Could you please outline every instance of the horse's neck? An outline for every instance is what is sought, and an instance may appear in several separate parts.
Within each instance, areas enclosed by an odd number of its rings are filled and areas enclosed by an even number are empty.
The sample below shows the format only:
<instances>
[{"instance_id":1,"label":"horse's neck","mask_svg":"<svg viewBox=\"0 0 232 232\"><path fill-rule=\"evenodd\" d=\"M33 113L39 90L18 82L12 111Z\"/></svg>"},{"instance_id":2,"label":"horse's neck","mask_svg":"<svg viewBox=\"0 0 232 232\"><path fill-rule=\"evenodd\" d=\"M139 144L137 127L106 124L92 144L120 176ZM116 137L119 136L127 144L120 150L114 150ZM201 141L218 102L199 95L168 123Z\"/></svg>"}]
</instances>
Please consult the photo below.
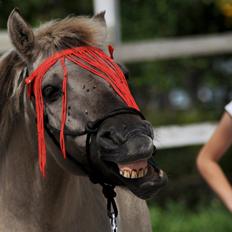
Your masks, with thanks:
<instances>
[{"instance_id":1,"label":"horse's neck","mask_svg":"<svg viewBox=\"0 0 232 232\"><path fill-rule=\"evenodd\" d=\"M99 185L93 185L87 177L80 177L71 175L62 170L53 159L51 155L47 157L47 175L44 179L40 173L38 166L38 160L36 156L36 147L31 142L37 138L26 139L26 129L23 122L17 122L17 127L12 131L8 146L5 152L0 154L0 231L9 232L23 231L24 232L75 232L79 231L84 232L89 232L110 231L109 222L106 212L106 201L104 198ZM149 232L151 229L147 207L145 202L140 200L130 193L119 188L117 191L117 199L119 211L119 231Z\"/></svg>"},{"instance_id":2,"label":"horse's neck","mask_svg":"<svg viewBox=\"0 0 232 232\"><path fill-rule=\"evenodd\" d=\"M51 156L47 155L47 175L44 179L40 173L38 166L38 160L36 156L36 149L25 135L24 121L17 122L17 126L12 133L5 153L0 155L0 181L1 185L0 192L0 231L8 232L21 231L27 232L56 231L100 231L107 231L108 225L105 209L105 200L101 194L99 186L94 185L89 181L87 177L79 177L71 175L61 169L56 163Z\"/></svg>"}]
</instances>

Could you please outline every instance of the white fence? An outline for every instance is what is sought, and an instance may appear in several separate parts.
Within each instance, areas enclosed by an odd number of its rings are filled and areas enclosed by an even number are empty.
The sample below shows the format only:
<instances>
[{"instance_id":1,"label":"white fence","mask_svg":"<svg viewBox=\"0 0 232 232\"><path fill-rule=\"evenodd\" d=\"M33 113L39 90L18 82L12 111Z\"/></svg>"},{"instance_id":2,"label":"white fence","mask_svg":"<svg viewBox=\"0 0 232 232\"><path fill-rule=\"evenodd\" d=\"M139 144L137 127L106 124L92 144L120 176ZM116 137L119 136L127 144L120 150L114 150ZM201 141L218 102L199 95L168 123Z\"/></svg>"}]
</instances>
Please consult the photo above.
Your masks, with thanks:
<instances>
[{"instance_id":1,"label":"white fence","mask_svg":"<svg viewBox=\"0 0 232 232\"><path fill-rule=\"evenodd\" d=\"M232 33L225 33L218 35L197 36L191 37L186 37L171 39L160 39L149 41L136 42L130 43L126 43L115 46L115 58L123 62L147 61L150 60L165 59L178 58L188 56L201 56L232 53ZM4 52L12 46L9 40L6 32L0 32L0 53Z\"/></svg>"},{"instance_id":2,"label":"white fence","mask_svg":"<svg viewBox=\"0 0 232 232\"><path fill-rule=\"evenodd\" d=\"M152 60L177 58L189 56L193 57L198 56L206 56L218 54L225 54L232 53L232 33L226 33L218 35L210 35L189 37L170 39L159 39L150 41L146 41L130 43L126 43L119 46L116 50L116 58L124 62L147 61Z\"/></svg>"},{"instance_id":3,"label":"white fence","mask_svg":"<svg viewBox=\"0 0 232 232\"><path fill-rule=\"evenodd\" d=\"M192 145L198 145L206 143L208 141L216 127L216 123L200 123L196 124L190 124L182 126L176 125L159 127L154 129L155 138L154 139L154 144L155 144L157 148L161 149L177 147L180 147Z\"/></svg>"},{"instance_id":4,"label":"white fence","mask_svg":"<svg viewBox=\"0 0 232 232\"><path fill-rule=\"evenodd\" d=\"M10 41L9 42L9 38L7 34L7 33L2 31L1 33L0 31L0 53L2 53L7 50L11 48L12 47Z\"/></svg>"}]
</instances>

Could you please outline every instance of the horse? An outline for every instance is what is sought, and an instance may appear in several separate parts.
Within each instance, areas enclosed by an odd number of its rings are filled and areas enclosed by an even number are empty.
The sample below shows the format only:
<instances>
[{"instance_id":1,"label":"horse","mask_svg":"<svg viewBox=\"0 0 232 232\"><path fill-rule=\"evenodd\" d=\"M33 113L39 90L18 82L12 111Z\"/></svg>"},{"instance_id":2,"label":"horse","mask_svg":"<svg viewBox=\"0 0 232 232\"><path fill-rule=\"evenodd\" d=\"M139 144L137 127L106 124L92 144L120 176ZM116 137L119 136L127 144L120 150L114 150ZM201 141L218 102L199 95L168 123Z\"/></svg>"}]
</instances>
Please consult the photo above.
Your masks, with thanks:
<instances>
[{"instance_id":1,"label":"horse","mask_svg":"<svg viewBox=\"0 0 232 232\"><path fill-rule=\"evenodd\" d=\"M153 129L150 123L144 119L138 109L131 109L117 93L110 83L92 71L86 69L66 58L63 62L56 62L45 72L37 91L41 90L42 102L42 122L38 115L38 103L34 93L29 94L30 89L26 79L48 59L70 49L85 51L93 50L102 56L103 64L102 70L112 66L117 69L117 73L124 72L104 52L107 34L105 21L103 12L92 17L82 16L74 16L48 22L33 30L21 15L18 9L14 9L8 19L8 31L13 47L0 58L0 129L1 133L0 140L1 151L0 156L0 231L5 232L64 232L95 232L111 231L111 223L107 215L106 206L107 200L102 193L102 188L100 184L107 186L116 186L116 201L118 208L117 226L119 231L147 232L152 231L147 204L144 199L152 197L167 181L167 176L162 170L149 163L154 151L153 140ZM68 77L66 84L67 94L62 90L65 69ZM66 95L66 111L62 114L62 101ZM62 153L60 136L62 131L65 144ZM44 125L44 131L38 131L38 123ZM92 134L80 133L86 130L88 125ZM41 132L44 136L45 150L41 141ZM66 117L62 125L62 115ZM91 122L98 126L90 127ZM93 179L98 180L95 184Z\"/></svg>"}]
</instances>

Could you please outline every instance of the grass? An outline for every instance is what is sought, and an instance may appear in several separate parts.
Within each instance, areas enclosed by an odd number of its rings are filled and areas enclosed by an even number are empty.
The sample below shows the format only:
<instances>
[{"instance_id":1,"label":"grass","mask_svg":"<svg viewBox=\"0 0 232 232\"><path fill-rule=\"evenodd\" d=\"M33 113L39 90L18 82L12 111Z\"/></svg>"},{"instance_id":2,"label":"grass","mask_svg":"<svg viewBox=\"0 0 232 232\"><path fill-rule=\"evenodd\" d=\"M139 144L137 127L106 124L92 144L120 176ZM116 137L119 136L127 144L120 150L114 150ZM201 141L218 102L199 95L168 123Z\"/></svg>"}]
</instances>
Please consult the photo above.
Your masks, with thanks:
<instances>
[{"instance_id":1,"label":"grass","mask_svg":"<svg viewBox=\"0 0 232 232\"><path fill-rule=\"evenodd\" d=\"M155 207L154 205L150 205L150 209L153 228L153 232L227 232L232 231L232 215L226 210L222 204L217 201L213 201L210 205L206 206L200 206L195 210L193 211L185 206L184 204L171 202L168 203L166 208Z\"/></svg>"}]
</instances>

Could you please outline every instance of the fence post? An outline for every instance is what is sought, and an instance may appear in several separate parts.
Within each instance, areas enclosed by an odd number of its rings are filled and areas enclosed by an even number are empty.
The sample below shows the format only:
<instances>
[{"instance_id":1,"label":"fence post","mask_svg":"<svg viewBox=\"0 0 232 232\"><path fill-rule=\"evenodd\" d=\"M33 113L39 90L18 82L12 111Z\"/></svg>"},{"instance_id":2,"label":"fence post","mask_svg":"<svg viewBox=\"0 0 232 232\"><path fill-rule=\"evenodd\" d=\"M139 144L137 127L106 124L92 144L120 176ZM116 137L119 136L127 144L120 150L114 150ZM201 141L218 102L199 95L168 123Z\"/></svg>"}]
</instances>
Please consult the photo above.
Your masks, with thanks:
<instances>
[{"instance_id":1,"label":"fence post","mask_svg":"<svg viewBox=\"0 0 232 232\"><path fill-rule=\"evenodd\" d=\"M114 44L119 44L121 39L120 26L119 7L119 0L94 0L94 10L95 14L96 14L102 11L106 11L106 12L105 16L109 34L109 41Z\"/></svg>"}]
</instances>

